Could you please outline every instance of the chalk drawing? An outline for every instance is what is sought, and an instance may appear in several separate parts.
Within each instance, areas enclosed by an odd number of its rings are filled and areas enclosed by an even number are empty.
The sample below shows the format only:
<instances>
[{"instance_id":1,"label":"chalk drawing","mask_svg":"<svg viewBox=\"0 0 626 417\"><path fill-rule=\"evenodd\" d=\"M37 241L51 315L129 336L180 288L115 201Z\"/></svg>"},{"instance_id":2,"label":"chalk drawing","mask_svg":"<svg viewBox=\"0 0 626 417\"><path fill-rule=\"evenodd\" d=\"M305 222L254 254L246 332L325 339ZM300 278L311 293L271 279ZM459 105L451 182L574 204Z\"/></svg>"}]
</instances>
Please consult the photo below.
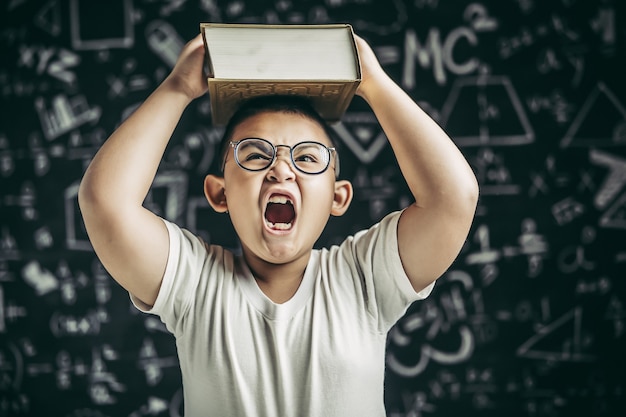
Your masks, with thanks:
<instances>
[{"instance_id":1,"label":"chalk drawing","mask_svg":"<svg viewBox=\"0 0 626 417\"><path fill-rule=\"evenodd\" d=\"M606 228L626 229L626 191L618 198L615 201L599 218L599 226Z\"/></svg>"},{"instance_id":2,"label":"chalk drawing","mask_svg":"<svg viewBox=\"0 0 626 417\"><path fill-rule=\"evenodd\" d=\"M560 143L561 148L580 146L626 146L626 109L623 104L613 92L602 82L598 82L583 104Z\"/></svg>"},{"instance_id":3,"label":"chalk drawing","mask_svg":"<svg viewBox=\"0 0 626 417\"><path fill-rule=\"evenodd\" d=\"M379 153L384 149L388 142L386 136L380 127L374 115L370 113L358 113L353 112L345 114L343 120L331 126L347 146L362 163L368 164L375 160Z\"/></svg>"},{"instance_id":4,"label":"chalk drawing","mask_svg":"<svg viewBox=\"0 0 626 417\"><path fill-rule=\"evenodd\" d=\"M597 209L605 209L610 203L621 191L626 185L626 159L622 158L616 156L600 150L592 149L590 152L590 161L597 165L605 166L610 172L603 182L594 198L594 204Z\"/></svg>"},{"instance_id":5,"label":"chalk drawing","mask_svg":"<svg viewBox=\"0 0 626 417\"><path fill-rule=\"evenodd\" d=\"M596 230L592 227L586 226L581 233L581 243L565 247L559 254L557 261L559 269L563 273L568 274L576 272L580 270L591 271L595 268L596 263L587 259L585 252L585 245L587 245L594 241L596 237Z\"/></svg>"},{"instance_id":6,"label":"chalk drawing","mask_svg":"<svg viewBox=\"0 0 626 417\"><path fill-rule=\"evenodd\" d=\"M575 307L551 323L547 325L539 327L536 333L520 346L517 350L517 356L526 358L566 362L581 362L594 361L596 356L582 352L586 346L586 342L583 336L582 321L582 316L583 312L582 307ZM549 349L542 349L541 342L549 338L551 339L549 346L555 346L554 339L560 340L561 350L557 351ZM567 330L566 334L562 335L560 330Z\"/></svg>"},{"instance_id":7,"label":"chalk drawing","mask_svg":"<svg viewBox=\"0 0 626 417\"><path fill-rule=\"evenodd\" d=\"M502 146L521 145L533 143L535 139L535 134L520 100L508 77L502 76L481 75L479 76L458 78L454 83L441 111L441 123L459 146Z\"/></svg>"},{"instance_id":8,"label":"chalk drawing","mask_svg":"<svg viewBox=\"0 0 626 417\"><path fill-rule=\"evenodd\" d=\"M400 361L392 351L387 356L387 365L392 371L401 376L406 377L414 377L422 373L426 368L431 360L440 364L454 364L463 362L472 355L474 348L473 336L468 327L462 326L459 330L461 340L457 349L451 352L445 352L435 348L427 344L423 344L420 349L420 356L418 362L412 365L407 365Z\"/></svg>"}]
</instances>

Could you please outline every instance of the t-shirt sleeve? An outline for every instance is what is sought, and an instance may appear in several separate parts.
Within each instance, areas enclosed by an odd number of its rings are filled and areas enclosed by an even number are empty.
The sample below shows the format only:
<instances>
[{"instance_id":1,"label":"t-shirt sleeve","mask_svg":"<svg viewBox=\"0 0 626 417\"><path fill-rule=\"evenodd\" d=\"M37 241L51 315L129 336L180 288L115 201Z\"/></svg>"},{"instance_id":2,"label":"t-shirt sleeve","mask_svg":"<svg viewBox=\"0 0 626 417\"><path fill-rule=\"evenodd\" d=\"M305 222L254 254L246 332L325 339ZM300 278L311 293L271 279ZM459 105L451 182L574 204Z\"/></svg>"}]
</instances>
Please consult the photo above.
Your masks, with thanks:
<instances>
[{"instance_id":1,"label":"t-shirt sleeve","mask_svg":"<svg viewBox=\"0 0 626 417\"><path fill-rule=\"evenodd\" d=\"M369 229L359 232L344 242L342 250L348 250L354 257L355 266L358 280L355 284L364 298L364 304L370 313L376 318L379 331L386 332L403 316L410 305L415 301L424 299L429 296L433 289L435 282L418 292L414 290L404 269L399 254L397 228L402 211L398 211L390 214Z\"/></svg>"},{"instance_id":2,"label":"t-shirt sleeve","mask_svg":"<svg viewBox=\"0 0 626 417\"><path fill-rule=\"evenodd\" d=\"M166 268L155 303L151 308L131 295L131 300L136 308L143 312L159 316L169 331L175 334L194 300L194 295L197 288L203 266L207 258L207 244L191 232L163 219L169 233L169 250Z\"/></svg>"}]
</instances>

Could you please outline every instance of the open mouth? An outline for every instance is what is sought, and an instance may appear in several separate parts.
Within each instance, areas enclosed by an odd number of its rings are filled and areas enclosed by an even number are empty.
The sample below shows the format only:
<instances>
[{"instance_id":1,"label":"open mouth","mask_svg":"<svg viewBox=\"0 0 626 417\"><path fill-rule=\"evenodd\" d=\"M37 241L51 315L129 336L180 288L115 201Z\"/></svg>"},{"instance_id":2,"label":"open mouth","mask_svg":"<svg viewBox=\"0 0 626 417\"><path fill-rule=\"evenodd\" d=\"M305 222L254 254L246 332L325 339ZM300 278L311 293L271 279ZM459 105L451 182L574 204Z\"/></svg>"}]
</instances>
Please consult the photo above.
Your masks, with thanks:
<instances>
[{"instance_id":1,"label":"open mouth","mask_svg":"<svg viewBox=\"0 0 626 417\"><path fill-rule=\"evenodd\" d=\"M274 230L287 230L291 229L295 216L295 210L292 202L286 196L274 195L270 197L270 198L266 207L265 214L265 220L268 227Z\"/></svg>"}]
</instances>

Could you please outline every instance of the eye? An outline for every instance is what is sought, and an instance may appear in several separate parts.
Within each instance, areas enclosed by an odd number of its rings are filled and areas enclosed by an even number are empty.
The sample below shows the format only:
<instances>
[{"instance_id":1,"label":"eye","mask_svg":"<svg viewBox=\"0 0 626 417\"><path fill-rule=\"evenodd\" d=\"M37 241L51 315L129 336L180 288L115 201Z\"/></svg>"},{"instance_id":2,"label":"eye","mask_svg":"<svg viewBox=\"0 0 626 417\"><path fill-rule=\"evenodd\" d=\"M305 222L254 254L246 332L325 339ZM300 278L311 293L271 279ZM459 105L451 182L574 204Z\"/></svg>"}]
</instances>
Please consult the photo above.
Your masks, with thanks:
<instances>
[{"instance_id":1,"label":"eye","mask_svg":"<svg viewBox=\"0 0 626 417\"><path fill-rule=\"evenodd\" d=\"M245 153L244 155L244 159L242 159L246 161L259 160L263 160L268 161L266 160L271 160L271 156L263 153L255 153L249 152L251 153Z\"/></svg>"},{"instance_id":2,"label":"eye","mask_svg":"<svg viewBox=\"0 0 626 417\"><path fill-rule=\"evenodd\" d=\"M328 154L328 150L322 145L318 143L312 142L303 142L295 147L293 153L293 157L295 162L297 163L323 165L327 163L329 158Z\"/></svg>"},{"instance_id":3,"label":"eye","mask_svg":"<svg viewBox=\"0 0 626 417\"><path fill-rule=\"evenodd\" d=\"M259 161L265 162L267 161L271 161L273 157L273 149L270 144L264 142L264 141L253 139L248 139L248 140L241 142L237 150L237 155L240 162Z\"/></svg>"},{"instance_id":4,"label":"eye","mask_svg":"<svg viewBox=\"0 0 626 417\"><path fill-rule=\"evenodd\" d=\"M295 161L300 162L316 163L319 162L319 156L309 153L305 153L307 154L302 154L294 155L294 157Z\"/></svg>"}]
</instances>

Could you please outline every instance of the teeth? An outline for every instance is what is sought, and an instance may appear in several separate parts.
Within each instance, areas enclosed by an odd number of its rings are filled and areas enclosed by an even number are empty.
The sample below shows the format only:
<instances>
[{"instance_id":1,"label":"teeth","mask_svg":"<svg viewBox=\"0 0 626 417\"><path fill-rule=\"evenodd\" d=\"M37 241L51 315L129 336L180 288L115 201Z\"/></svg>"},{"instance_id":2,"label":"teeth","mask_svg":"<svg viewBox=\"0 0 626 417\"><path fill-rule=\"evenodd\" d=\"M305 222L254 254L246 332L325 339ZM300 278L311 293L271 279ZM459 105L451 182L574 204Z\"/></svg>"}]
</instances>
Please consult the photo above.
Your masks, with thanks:
<instances>
[{"instance_id":1,"label":"teeth","mask_svg":"<svg viewBox=\"0 0 626 417\"><path fill-rule=\"evenodd\" d=\"M269 203L285 204L289 202L288 198L284 196L273 196L269 199Z\"/></svg>"},{"instance_id":2,"label":"teeth","mask_svg":"<svg viewBox=\"0 0 626 417\"><path fill-rule=\"evenodd\" d=\"M270 228L278 230L287 230L291 228L291 223L273 223L267 222L270 227Z\"/></svg>"}]
</instances>

